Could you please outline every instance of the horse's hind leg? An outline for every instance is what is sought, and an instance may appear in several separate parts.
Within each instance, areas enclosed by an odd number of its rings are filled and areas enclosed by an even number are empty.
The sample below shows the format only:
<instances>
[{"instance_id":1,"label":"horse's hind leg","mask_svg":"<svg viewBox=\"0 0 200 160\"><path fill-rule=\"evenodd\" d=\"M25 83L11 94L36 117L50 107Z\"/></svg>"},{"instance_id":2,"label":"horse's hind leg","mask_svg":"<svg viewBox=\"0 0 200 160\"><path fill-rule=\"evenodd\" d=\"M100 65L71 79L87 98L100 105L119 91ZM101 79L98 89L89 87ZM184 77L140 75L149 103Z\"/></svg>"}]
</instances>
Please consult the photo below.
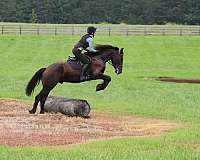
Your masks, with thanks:
<instances>
[{"instance_id":1,"label":"horse's hind leg","mask_svg":"<svg viewBox=\"0 0 200 160\"><path fill-rule=\"evenodd\" d=\"M34 114L36 112L37 108L37 106L41 98L41 94L42 90L35 98L34 105L33 103L33 107L29 112L30 114Z\"/></svg>"},{"instance_id":2,"label":"horse's hind leg","mask_svg":"<svg viewBox=\"0 0 200 160\"><path fill-rule=\"evenodd\" d=\"M51 89L43 87L43 88L40 92L35 98L35 102L34 102L32 110L28 111L32 114L34 114L36 111L38 103L40 102L41 109L40 113L43 114L44 112L44 106L46 99L48 96L48 95L53 88Z\"/></svg>"},{"instance_id":3,"label":"horse's hind leg","mask_svg":"<svg viewBox=\"0 0 200 160\"><path fill-rule=\"evenodd\" d=\"M53 88L51 89L46 89L48 88L42 90L42 98L40 99L40 103L41 109L40 114L44 114L44 105L47 98L50 92Z\"/></svg>"}]
</instances>

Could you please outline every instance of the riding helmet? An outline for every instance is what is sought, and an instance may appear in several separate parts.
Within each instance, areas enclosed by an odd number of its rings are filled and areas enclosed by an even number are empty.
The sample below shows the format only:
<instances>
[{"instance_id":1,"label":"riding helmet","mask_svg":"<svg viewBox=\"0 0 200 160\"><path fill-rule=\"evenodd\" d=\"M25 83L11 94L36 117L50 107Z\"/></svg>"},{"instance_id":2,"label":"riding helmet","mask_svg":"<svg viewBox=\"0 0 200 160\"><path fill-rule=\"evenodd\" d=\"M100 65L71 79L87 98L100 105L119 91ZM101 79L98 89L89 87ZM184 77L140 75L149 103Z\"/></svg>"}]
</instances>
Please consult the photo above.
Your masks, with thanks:
<instances>
[{"instance_id":1,"label":"riding helmet","mask_svg":"<svg viewBox=\"0 0 200 160\"><path fill-rule=\"evenodd\" d=\"M92 26L91 26L87 28L87 33L90 34L94 34L95 33L97 28L96 28Z\"/></svg>"}]
</instances>

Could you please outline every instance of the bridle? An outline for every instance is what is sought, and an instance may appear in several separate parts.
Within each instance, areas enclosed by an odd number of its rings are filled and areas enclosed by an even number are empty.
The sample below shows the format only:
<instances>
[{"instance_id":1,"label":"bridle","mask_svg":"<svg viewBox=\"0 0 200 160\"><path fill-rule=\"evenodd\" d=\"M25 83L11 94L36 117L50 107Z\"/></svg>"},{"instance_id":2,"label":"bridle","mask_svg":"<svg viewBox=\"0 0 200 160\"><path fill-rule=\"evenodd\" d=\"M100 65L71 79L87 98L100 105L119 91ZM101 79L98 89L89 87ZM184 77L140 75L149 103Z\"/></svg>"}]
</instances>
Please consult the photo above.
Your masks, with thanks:
<instances>
[{"instance_id":1,"label":"bridle","mask_svg":"<svg viewBox=\"0 0 200 160\"><path fill-rule=\"evenodd\" d=\"M114 66L111 61L110 59L108 62L111 66L113 66L114 68ZM118 67L122 67L122 65L118 65Z\"/></svg>"},{"instance_id":2,"label":"bridle","mask_svg":"<svg viewBox=\"0 0 200 160\"><path fill-rule=\"evenodd\" d=\"M109 64L114 67L114 66L111 61L110 59L108 62L108 64Z\"/></svg>"}]
</instances>

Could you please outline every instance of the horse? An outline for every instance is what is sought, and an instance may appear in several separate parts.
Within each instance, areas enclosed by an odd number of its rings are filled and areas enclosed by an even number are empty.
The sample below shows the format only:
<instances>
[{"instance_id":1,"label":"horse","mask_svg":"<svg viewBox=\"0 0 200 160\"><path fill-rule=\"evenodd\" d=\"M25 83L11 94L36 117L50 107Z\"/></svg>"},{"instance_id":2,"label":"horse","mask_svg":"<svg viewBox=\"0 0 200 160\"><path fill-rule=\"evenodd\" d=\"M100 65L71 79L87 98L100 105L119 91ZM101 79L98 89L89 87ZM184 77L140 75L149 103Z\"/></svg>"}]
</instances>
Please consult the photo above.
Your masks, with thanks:
<instances>
[{"instance_id":1,"label":"horse","mask_svg":"<svg viewBox=\"0 0 200 160\"><path fill-rule=\"evenodd\" d=\"M80 76L82 67L83 66L80 61L76 60L70 60L69 58L67 62L54 63L45 68L40 68L33 76L28 83L26 87L26 94L27 96L31 96L33 92L35 87L42 81L42 88L38 95L36 97L35 95L35 100L32 109L28 111L30 112L28 113L33 114L36 112L39 101L40 103L40 108L41 106L40 114L44 114L44 105L47 98L51 90L59 83L67 82L72 83L80 83L86 81L102 79L104 83L97 84L96 89L96 91L100 91L105 89L111 81L111 77L105 74L104 73L104 72L106 68L106 63L110 61L111 61L110 65L111 64L115 70L115 73L118 75L122 73L123 63L124 48L119 49L118 47L115 47L111 45L98 45L94 48L99 51L98 52L97 54L92 53L88 54L84 54L91 60L90 71L90 78L86 80L80 80Z\"/></svg>"}]
</instances>

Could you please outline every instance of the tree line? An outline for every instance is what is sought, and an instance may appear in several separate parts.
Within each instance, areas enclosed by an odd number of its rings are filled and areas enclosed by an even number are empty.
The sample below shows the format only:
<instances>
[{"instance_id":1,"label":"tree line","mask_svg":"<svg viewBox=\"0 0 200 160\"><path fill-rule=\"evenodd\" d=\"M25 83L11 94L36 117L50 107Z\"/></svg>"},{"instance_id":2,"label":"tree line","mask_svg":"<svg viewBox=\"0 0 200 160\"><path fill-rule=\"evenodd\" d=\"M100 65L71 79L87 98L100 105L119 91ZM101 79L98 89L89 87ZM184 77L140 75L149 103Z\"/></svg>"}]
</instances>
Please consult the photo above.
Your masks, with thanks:
<instances>
[{"instance_id":1,"label":"tree line","mask_svg":"<svg viewBox=\"0 0 200 160\"><path fill-rule=\"evenodd\" d=\"M0 21L5 22L17 22L40 23L51 23L58 24L63 23L67 24L98 23L112 23L116 24L120 23L133 24L164 24L168 23L183 24L188 24L193 25L200 24L200 0L134 0L0 0Z\"/></svg>"}]
</instances>

